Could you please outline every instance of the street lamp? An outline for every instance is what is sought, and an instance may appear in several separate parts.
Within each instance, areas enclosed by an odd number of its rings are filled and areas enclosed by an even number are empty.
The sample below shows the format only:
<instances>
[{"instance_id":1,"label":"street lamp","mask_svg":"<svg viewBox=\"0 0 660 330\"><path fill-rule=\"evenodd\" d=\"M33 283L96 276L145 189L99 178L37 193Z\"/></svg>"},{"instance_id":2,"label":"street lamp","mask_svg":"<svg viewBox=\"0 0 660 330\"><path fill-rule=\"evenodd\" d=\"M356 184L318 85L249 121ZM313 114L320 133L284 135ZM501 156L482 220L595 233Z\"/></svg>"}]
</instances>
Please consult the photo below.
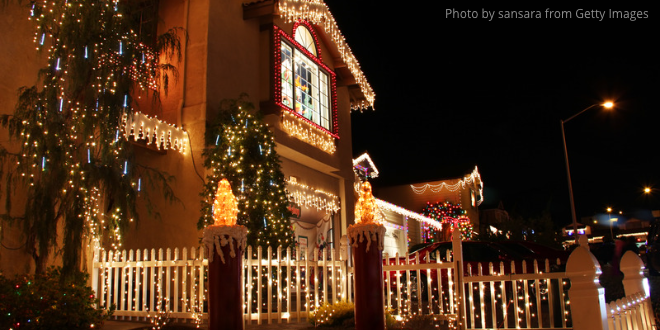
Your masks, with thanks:
<instances>
[{"instance_id":1,"label":"street lamp","mask_svg":"<svg viewBox=\"0 0 660 330\"><path fill-rule=\"evenodd\" d=\"M561 129L565 160L566 167L570 201L573 227L573 231L576 244L577 242L577 224L575 207L570 170L568 158L566 142L565 135L564 124L574 118L588 110L597 106L600 106L607 109L611 109L614 105L613 103L609 101L601 104L594 104L586 108L565 120L561 120Z\"/></svg>"}]
</instances>

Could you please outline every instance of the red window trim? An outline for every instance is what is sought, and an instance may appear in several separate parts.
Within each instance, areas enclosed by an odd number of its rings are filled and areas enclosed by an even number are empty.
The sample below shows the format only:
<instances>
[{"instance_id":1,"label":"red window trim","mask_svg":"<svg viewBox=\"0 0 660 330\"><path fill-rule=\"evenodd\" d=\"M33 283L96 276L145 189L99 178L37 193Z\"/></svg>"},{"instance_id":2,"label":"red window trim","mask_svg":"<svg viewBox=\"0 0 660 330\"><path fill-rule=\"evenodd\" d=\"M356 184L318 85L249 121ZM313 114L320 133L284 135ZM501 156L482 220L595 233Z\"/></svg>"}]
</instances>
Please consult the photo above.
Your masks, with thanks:
<instances>
[{"instance_id":1,"label":"red window trim","mask_svg":"<svg viewBox=\"0 0 660 330\"><path fill-rule=\"evenodd\" d=\"M316 128L326 132L334 138L339 139L339 130L337 118L336 81L336 73L323 63L320 56L321 52L315 32L307 22L303 21L299 21L294 24L294 29L300 25L304 25L312 32L317 48L318 58L308 51L291 37L278 27L274 25L274 68L275 104ZM302 52L329 75L331 88L330 94L331 102L330 104L332 117L332 132L299 114L293 109L281 103L282 97L281 70L281 48L282 38L293 47Z\"/></svg>"}]
</instances>

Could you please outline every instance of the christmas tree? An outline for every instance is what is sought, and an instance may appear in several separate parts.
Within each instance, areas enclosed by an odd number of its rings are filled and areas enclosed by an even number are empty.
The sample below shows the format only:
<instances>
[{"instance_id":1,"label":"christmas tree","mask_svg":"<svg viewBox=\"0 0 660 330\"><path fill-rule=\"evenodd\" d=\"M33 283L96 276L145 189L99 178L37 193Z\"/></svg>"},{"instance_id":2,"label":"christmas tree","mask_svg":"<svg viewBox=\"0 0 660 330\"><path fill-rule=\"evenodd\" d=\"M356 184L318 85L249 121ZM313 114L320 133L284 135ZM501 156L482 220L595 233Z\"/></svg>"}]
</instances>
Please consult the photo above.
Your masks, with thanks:
<instances>
[{"instance_id":1,"label":"christmas tree","mask_svg":"<svg viewBox=\"0 0 660 330\"><path fill-rule=\"evenodd\" d=\"M293 232L289 219L291 214L288 208L288 199L285 189L284 175L281 171L279 158L275 151L274 135L262 121L259 113L255 113L253 105L243 96L236 100L226 100L222 102L217 121L207 128L206 142L209 147L203 154L205 167L210 170L202 194L202 215L198 222L198 228L201 229L213 223L212 215L214 198L219 181L224 178L228 180L238 201L238 224L248 227L247 245L256 246L281 246L285 248L293 244Z\"/></svg>"},{"instance_id":2,"label":"christmas tree","mask_svg":"<svg viewBox=\"0 0 660 330\"><path fill-rule=\"evenodd\" d=\"M143 96L158 100L160 90L165 90L174 68L168 61L179 54L180 43L175 30L157 38L139 34L141 22L133 15L144 9L144 3L114 0L53 0L30 3L29 17L35 25L33 40L37 49L47 57L47 66L40 70L38 86L21 88L14 114L2 116L2 124L9 129L10 136L18 144L0 147L4 173L7 185L26 187L26 205L22 216L11 216L11 193L6 193L7 204L5 219L20 221L27 238L26 247L35 260L37 273L43 271L56 243L59 227L63 228L63 271L72 272L80 269L81 253L86 237L98 243L106 237L116 249L120 246L122 231L132 221L137 220L136 201L142 176L166 179L163 174L135 163L132 148L125 137L122 122L133 113L134 98ZM167 197L174 197L166 184L163 189Z\"/></svg>"}]
</instances>

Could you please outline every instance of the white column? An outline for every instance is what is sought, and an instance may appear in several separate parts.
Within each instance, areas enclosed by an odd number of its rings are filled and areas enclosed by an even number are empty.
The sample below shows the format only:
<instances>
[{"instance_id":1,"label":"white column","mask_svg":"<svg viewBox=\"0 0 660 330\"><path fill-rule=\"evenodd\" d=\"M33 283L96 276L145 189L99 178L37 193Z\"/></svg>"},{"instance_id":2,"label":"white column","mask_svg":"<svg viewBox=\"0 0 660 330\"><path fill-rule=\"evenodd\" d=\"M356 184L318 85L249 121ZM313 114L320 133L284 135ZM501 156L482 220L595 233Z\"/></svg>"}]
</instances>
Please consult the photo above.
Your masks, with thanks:
<instances>
[{"instance_id":1,"label":"white column","mask_svg":"<svg viewBox=\"0 0 660 330\"><path fill-rule=\"evenodd\" d=\"M643 293L647 298L650 294L649 290L648 279L644 277L643 272L644 268L644 264L637 254L632 251L627 251L621 259L620 264L620 270L624 275L623 284L625 292L625 296L630 296L639 293Z\"/></svg>"},{"instance_id":2,"label":"white column","mask_svg":"<svg viewBox=\"0 0 660 330\"><path fill-rule=\"evenodd\" d=\"M578 246L571 254L567 262L566 273L571 282L571 287L568 292L570 300L572 322L574 330L604 330L608 329L606 307L604 289L599 282L599 277L602 272L599 263L592 253L584 246Z\"/></svg>"}]
</instances>

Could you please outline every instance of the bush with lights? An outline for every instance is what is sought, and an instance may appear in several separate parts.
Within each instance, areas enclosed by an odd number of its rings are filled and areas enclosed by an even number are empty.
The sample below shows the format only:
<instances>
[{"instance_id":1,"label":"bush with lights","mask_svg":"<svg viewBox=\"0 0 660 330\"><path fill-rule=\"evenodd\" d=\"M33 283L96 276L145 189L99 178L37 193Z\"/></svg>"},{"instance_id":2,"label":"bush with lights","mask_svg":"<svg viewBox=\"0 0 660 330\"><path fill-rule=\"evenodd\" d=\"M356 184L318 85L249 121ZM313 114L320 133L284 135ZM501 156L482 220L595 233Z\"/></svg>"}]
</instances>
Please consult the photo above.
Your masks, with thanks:
<instances>
[{"instance_id":1,"label":"bush with lights","mask_svg":"<svg viewBox=\"0 0 660 330\"><path fill-rule=\"evenodd\" d=\"M202 194L202 214L198 222L198 228L201 229L213 223L213 201L219 181L224 178L228 180L238 201L238 209L237 224L246 226L248 230L247 244L253 246L281 246L285 248L293 244L293 230L289 220L291 214L288 208L288 199L285 188L284 176L281 170L279 157L275 151L274 135L262 121L260 114L254 111L253 105L247 100L247 96L243 95L239 99L223 100L217 120L207 127L206 142L209 146L203 154L205 166L210 173L207 177Z\"/></svg>"},{"instance_id":2,"label":"bush with lights","mask_svg":"<svg viewBox=\"0 0 660 330\"><path fill-rule=\"evenodd\" d=\"M60 280L60 268L50 268L43 274L18 276L12 280L0 275L0 324L1 329L81 329L100 328L112 312L113 308L108 312L95 309L94 305L97 301L91 288L86 286L88 274L78 273L64 281Z\"/></svg>"},{"instance_id":3,"label":"bush with lights","mask_svg":"<svg viewBox=\"0 0 660 330\"><path fill-rule=\"evenodd\" d=\"M346 301L339 301L339 302L332 304L325 302L315 310L309 313L308 318L308 322L313 324L316 326L331 326L342 325L346 322L354 319L355 312L353 303Z\"/></svg>"},{"instance_id":4,"label":"bush with lights","mask_svg":"<svg viewBox=\"0 0 660 330\"><path fill-rule=\"evenodd\" d=\"M440 240L450 240L450 232L457 228L461 233L461 238L464 240L468 240L472 238L473 228L469 218L465 215L466 211L461 208L460 204L454 204L448 201L443 203L441 202L434 203L428 202L426 206L422 209L422 214L441 223L443 227L443 231L439 232L434 228L430 226L424 226L423 231L423 237L425 241L431 243L436 241L440 236Z\"/></svg>"}]
</instances>

